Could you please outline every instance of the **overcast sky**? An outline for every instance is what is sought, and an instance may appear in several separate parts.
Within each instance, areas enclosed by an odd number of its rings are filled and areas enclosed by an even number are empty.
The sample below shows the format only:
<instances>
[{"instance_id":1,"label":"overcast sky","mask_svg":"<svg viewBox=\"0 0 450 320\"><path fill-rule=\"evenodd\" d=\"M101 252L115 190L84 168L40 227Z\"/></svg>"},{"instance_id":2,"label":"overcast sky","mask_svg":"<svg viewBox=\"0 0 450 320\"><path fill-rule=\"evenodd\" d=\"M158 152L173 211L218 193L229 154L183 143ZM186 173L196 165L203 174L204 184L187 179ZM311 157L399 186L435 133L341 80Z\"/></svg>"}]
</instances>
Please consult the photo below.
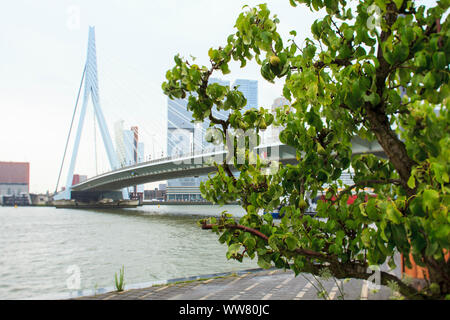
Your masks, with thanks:
<instances>
[{"instance_id":1,"label":"overcast sky","mask_svg":"<svg viewBox=\"0 0 450 320\"><path fill-rule=\"evenodd\" d=\"M31 166L30 192L54 191L77 92L85 60L89 25L95 25L101 105L113 137L113 122L123 118L126 127L138 125L146 148L145 153L158 152L165 148L167 101L160 88L167 70L174 66L173 56L178 53L186 57L190 55L197 57L197 63L208 65L207 52L210 47L217 47L224 44L228 35L233 32L234 23L244 4L255 5L265 1L213 0L69 0L17 0L3 2L0 12L0 161L29 161ZM94 140L93 107L89 105L76 168L77 173L90 175L109 170L99 133ZM313 21L321 15L310 12L304 5L293 9L287 0L268 0L269 9L280 17L279 31L286 40L290 30L297 30L299 44L310 34L310 27ZM273 100L281 94L281 84L272 85L262 80L257 67L253 64L242 70L236 65L231 68L232 73L225 79L247 78L259 80L259 102L261 106L270 106ZM97 169L94 159L95 140L98 150ZM64 170L61 185L65 185L66 175Z\"/></svg>"}]
</instances>

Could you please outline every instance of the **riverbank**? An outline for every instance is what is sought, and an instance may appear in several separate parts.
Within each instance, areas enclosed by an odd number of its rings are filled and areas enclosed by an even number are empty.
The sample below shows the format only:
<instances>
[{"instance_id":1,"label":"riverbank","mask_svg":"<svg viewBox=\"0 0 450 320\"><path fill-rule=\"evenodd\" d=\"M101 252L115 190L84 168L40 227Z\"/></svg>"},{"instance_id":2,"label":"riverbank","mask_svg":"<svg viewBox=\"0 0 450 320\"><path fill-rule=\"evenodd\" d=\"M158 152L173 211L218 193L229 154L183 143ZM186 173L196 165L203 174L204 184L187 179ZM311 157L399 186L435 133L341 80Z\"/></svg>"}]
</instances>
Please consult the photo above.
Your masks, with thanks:
<instances>
[{"instance_id":1,"label":"riverbank","mask_svg":"<svg viewBox=\"0 0 450 320\"><path fill-rule=\"evenodd\" d=\"M196 201L182 201L184 202L178 201L147 201L143 200L143 205L167 205L171 206L173 205L177 206L190 205L208 205L210 206L215 205L211 202L209 202L203 201L202 202ZM239 205L239 203L237 202L231 202L233 203L229 203L225 204L225 206L234 205Z\"/></svg>"},{"instance_id":2,"label":"riverbank","mask_svg":"<svg viewBox=\"0 0 450 320\"><path fill-rule=\"evenodd\" d=\"M214 206L214 204L210 202L188 201L183 202L179 201L150 201L144 200L142 204L143 205L164 206L183 206L187 205L192 206ZM19 205L16 207L54 207L56 206L52 203L48 203L44 204L31 204L24 206ZM237 202L231 202L233 203L228 203L223 206L236 206L240 204ZM14 207L14 205L2 205L4 204L0 205L0 206L5 207Z\"/></svg>"},{"instance_id":3,"label":"riverbank","mask_svg":"<svg viewBox=\"0 0 450 320\"><path fill-rule=\"evenodd\" d=\"M385 300L399 298L390 288L382 286L376 291L370 290L365 281L352 279L346 282L332 279L319 279L320 283L324 288L326 293L323 297L318 295L317 288L319 284L311 275L302 274L296 277L292 271L287 271L272 268L267 270L261 269L252 269L240 271L174 279L148 286L136 285L126 286L124 291L119 292L112 290L107 292L103 289L92 292L85 296L81 293L70 298L76 300L324 300Z\"/></svg>"}]
</instances>

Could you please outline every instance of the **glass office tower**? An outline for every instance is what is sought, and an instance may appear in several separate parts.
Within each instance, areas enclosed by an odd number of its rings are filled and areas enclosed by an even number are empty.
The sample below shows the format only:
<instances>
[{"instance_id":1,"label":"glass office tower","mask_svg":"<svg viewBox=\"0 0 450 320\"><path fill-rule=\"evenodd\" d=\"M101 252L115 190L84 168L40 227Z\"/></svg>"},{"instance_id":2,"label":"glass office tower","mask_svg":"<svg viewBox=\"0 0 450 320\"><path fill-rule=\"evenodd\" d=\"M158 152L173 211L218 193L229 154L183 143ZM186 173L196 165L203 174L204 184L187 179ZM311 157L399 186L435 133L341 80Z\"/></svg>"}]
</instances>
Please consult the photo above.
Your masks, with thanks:
<instances>
[{"instance_id":1,"label":"glass office tower","mask_svg":"<svg viewBox=\"0 0 450 320\"><path fill-rule=\"evenodd\" d=\"M168 119L167 129L167 156L174 156L193 152L200 153L205 150L208 146L204 136L209 124L208 120L198 124L193 123L192 112L187 110L188 98L182 99L168 100L167 121ZM208 178L205 176L191 177L174 179L168 180L167 187L167 201L199 201L203 200L199 190L200 182ZM247 100L247 105L245 109L258 106L258 85L256 80L237 79L233 84L243 93ZM224 86L230 86L230 81L216 78L211 78L209 83L218 83ZM224 112L214 112L213 115L221 119L225 119L228 115L228 111Z\"/></svg>"}]
</instances>

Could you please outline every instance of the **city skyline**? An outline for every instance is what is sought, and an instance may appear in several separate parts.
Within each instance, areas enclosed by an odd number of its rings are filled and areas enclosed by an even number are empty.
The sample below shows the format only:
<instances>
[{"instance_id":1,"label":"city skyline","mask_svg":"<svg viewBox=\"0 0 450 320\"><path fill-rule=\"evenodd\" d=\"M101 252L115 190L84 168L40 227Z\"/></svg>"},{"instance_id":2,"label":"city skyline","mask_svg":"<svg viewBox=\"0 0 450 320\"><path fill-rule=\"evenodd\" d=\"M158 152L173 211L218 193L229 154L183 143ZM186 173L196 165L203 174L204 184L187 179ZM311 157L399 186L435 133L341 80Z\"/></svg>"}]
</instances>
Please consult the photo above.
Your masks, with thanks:
<instances>
[{"instance_id":1,"label":"city skyline","mask_svg":"<svg viewBox=\"0 0 450 320\"><path fill-rule=\"evenodd\" d=\"M126 119L126 127L136 125L143 129L142 135L149 150L153 147L151 141L160 142L156 152L164 151L166 131L164 127L166 98L162 92L161 87L166 71L174 66L173 58L177 53L186 58L195 57L198 64L208 65L208 48L222 46L228 35L234 32L233 27L244 3L236 1L201 0L184 2L150 1L93 1L81 0L43 1L20 0L9 3L0 13L0 49L2 56L0 63L0 130L0 161L30 162L30 191L38 193L53 192L55 187L71 117L86 55L86 45L89 25L96 26L100 97L109 129L113 131L113 123L121 118ZM302 30L295 39L300 45L310 34L311 23L323 14L312 13L305 5L293 9L287 1L267 1L269 9L280 18L279 31L286 44L291 30ZM92 163L94 134L92 114L88 112L75 172L92 176L95 172L95 167ZM282 89L279 80L273 85L265 81L260 81L259 99L262 105L270 107L274 99L281 95ZM257 63L251 63L244 69L239 69L239 62L230 64L232 78L262 79ZM106 155L99 157L100 170L108 170ZM258 5L261 1L251 0L244 2L250 6ZM436 1L418 1L422 3L433 3ZM227 74L224 79L229 80L231 76Z\"/></svg>"},{"instance_id":2,"label":"city skyline","mask_svg":"<svg viewBox=\"0 0 450 320\"><path fill-rule=\"evenodd\" d=\"M135 125L142 129L142 137L155 134L145 140L148 150L152 150L151 141L161 142L166 135L165 129L159 127L164 123L166 99L161 90L166 71L173 67L173 58L177 53L186 58L194 55L197 63L208 65L207 53L210 48L222 45L233 30L234 23L242 9L243 3L238 2L224 3L217 1L199 1L170 3L166 1L137 2L107 1L37 1L22 0L8 4L8 9L0 11L0 48L3 58L0 62L0 113L0 161L30 161L30 192L54 191L72 113L85 59L89 24L96 27L97 53L98 60L100 99L110 131L118 119L125 119L125 127ZM88 112L75 172L92 176L96 171L92 162L94 129L92 112ZM292 11L289 2L270 1L269 6L281 19L308 12L306 8ZM261 79L257 66L251 64L241 71L238 64L231 64L233 78ZM269 106L281 90L269 84L264 84L260 100ZM292 28L307 30L314 19L308 21L302 22L303 26L293 25L280 25L280 33L287 38ZM108 170L106 155L99 155L99 171ZM246 1L250 5L256 5L261 1ZM156 154L161 151L159 145ZM63 170L62 177L67 176Z\"/></svg>"}]
</instances>

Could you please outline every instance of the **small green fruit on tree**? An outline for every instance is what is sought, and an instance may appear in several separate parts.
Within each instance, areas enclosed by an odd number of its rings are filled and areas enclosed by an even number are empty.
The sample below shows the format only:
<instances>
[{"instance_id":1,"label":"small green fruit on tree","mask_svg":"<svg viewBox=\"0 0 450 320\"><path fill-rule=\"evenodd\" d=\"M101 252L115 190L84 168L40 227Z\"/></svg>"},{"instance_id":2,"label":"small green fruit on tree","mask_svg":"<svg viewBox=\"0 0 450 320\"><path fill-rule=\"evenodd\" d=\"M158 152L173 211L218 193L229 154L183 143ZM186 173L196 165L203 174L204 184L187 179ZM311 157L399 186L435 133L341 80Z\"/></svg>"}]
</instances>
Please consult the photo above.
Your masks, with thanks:
<instances>
[{"instance_id":1,"label":"small green fruit on tree","mask_svg":"<svg viewBox=\"0 0 450 320\"><path fill-rule=\"evenodd\" d=\"M271 56L269 60L271 65L274 66L278 66L280 63L280 58L274 55L272 56Z\"/></svg>"}]
</instances>

